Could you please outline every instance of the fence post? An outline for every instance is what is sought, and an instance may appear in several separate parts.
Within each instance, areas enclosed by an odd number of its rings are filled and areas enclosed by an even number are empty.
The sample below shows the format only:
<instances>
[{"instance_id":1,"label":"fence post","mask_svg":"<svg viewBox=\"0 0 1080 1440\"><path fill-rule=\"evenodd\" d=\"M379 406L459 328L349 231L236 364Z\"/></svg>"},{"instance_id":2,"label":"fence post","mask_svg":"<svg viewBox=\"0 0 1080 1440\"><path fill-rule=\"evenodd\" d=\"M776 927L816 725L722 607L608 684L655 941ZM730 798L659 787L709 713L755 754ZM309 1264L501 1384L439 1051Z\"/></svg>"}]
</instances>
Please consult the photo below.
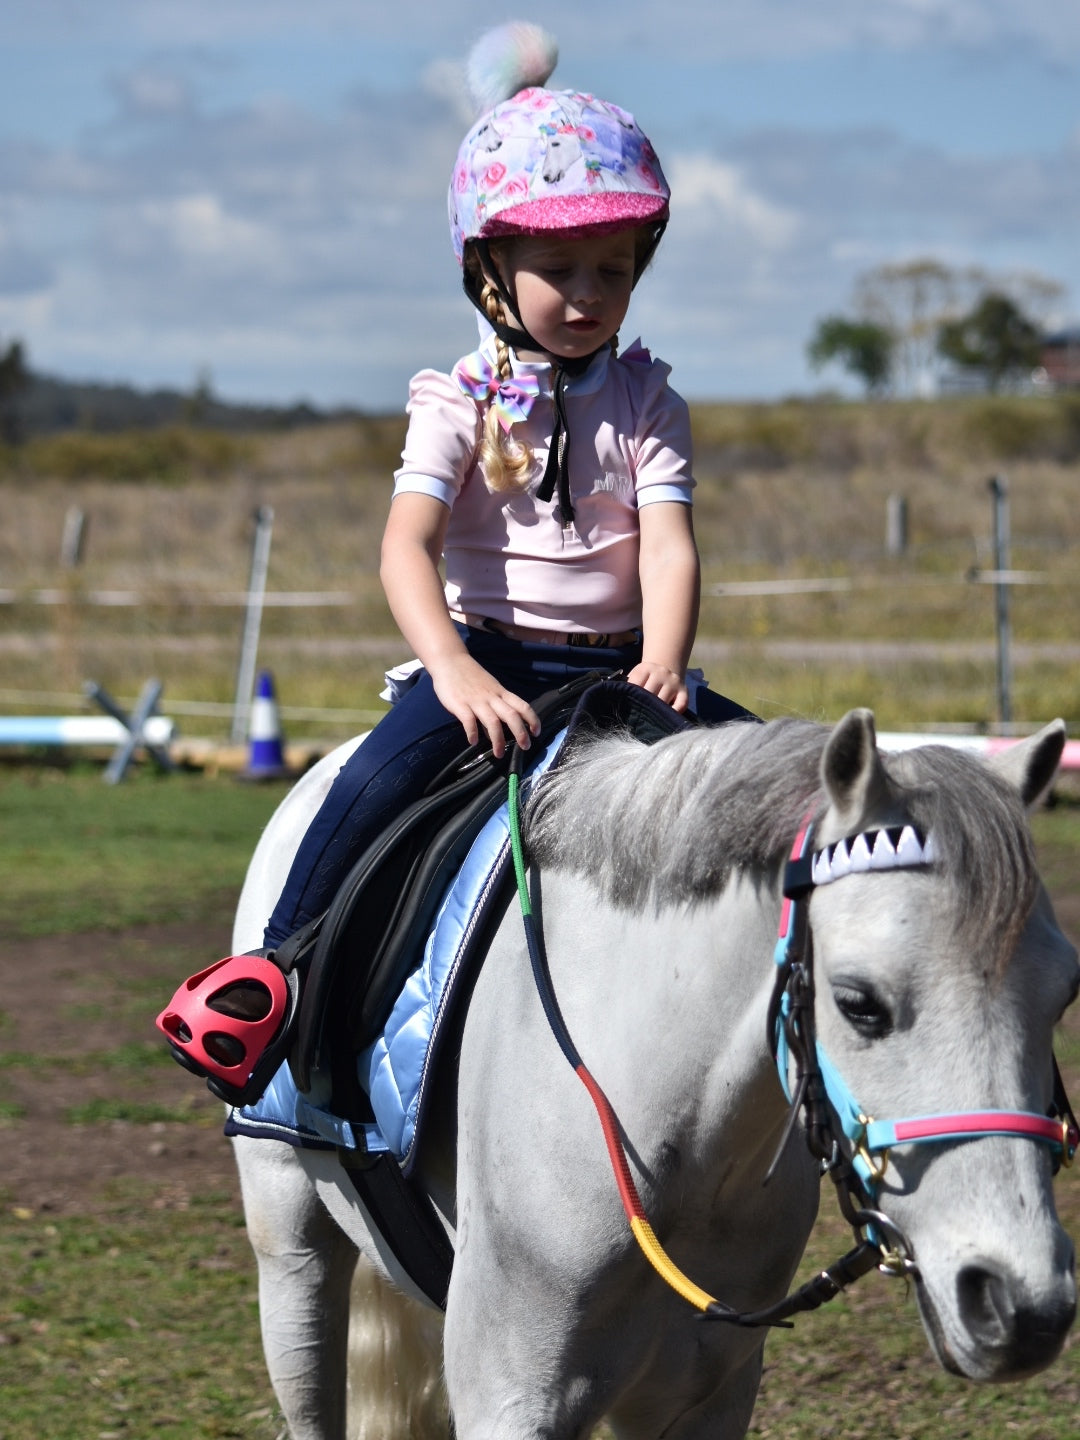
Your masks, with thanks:
<instances>
[{"instance_id":1,"label":"fence post","mask_svg":"<svg viewBox=\"0 0 1080 1440\"><path fill-rule=\"evenodd\" d=\"M66 569L73 569L80 565L84 557L86 533L86 514L81 508L72 504L66 512L61 541L60 554L60 565Z\"/></svg>"},{"instance_id":2,"label":"fence post","mask_svg":"<svg viewBox=\"0 0 1080 1440\"><path fill-rule=\"evenodd\" d=\"M908 543L908 507L906 497L898 494L890 494L887 499L885 549L888 556L900 556L906 552Z\"/></svg>"},{"instance_id":3,"label":"fence post","mask_svg":"<svg viewBox=\"0 0 1080 1440\"><path fill-rule=\"evenodd\" d=\"M236 684L230 740L232 744L242 744L246 738L253 696L257 655L268 569L274 514L271 506L258 506L254 513L255 527L251 567Z\"/></svg>"},{"instance_id":4,"label":"fence post","mask_svg":"<svg viewBox=\"0 0 1080 1440\"><path fill-rule=\"evenodd\" d=\"M993 498L993 534L995 581L995 605L997 648L997 689L999 719L1003 726L1011 723L1011 669L1008 571L1010 567L1010 544L1008 486L1005 476L995 475L987 482Z\"/></svg>"}]
</instances>

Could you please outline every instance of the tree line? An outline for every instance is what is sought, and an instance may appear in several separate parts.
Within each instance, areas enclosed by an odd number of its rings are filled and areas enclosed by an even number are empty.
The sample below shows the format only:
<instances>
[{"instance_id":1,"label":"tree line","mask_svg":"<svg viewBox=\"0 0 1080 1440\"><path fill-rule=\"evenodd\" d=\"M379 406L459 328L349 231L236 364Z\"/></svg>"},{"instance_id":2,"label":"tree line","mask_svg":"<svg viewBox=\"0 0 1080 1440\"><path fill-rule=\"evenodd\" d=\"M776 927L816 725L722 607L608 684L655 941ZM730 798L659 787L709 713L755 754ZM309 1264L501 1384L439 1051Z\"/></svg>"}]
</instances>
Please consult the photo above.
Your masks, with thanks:
<instances>
[{"instance_id":1,"label":"tree line","mask_svg":"<svg viewBox=\"0 0 1080 1440\"><path fill-rule=\"evenodd\" d=\"M190 391L162 388L146 391L127 385L72 381L47 376L30 369L24 344L16 338L5 343L0 338L0 443L15 447L28 439L76 430L102 434L183 425L238 433L286 429L360 415L360 411L350 408L323 410L302 401L287 407L226 402L214 393L210 372L201 369Z\"/></svg>"},{"instance_id":2,"label":"tree line","mask_svg":"<svg viewBox=\"0 0 1080 1440\"><path fill-rule=\"evenodd\" d=\"M984 383L991 392L1028 375L1040 364L1050 309L1065 292L1060 283L1031 272L995 276L977 266L958 270L929 257L899 264L883 265L860 276L855 287L852 315L832 314L820 319L807 347L808 360L815 371L835 361L864 384L870 395L896 391L912 394L931 392L942 362Z\"/></svg>"},{"instance_id":3,"label":"tree line","mask_svg":"<svg viewBox=\"0 0 1080 1440\"><path fill-rule=\"evenodd\" d=\"M1064 294L1060 283L1031 272L994 276L977 266L958 270L930 257L903 263L883 265L857 278L851 315L829 314L818 321L806 351L814 371L836 362L863 383L869 395L931 393L941 361L979 379L992 392L1033 371L1040 363L1050 309ZM35 374L29 367L23 342L15 338L0 346L0 441L13 446L29 436L75 429L110 431L186 423L228 430L277 429L358 415L353 409L323 412L305 403L284 407L228 404L214 395L208 371L201 371L191 392L162 389L143 393L129 386L70 382Z\"/></svg>"}]
</instances>

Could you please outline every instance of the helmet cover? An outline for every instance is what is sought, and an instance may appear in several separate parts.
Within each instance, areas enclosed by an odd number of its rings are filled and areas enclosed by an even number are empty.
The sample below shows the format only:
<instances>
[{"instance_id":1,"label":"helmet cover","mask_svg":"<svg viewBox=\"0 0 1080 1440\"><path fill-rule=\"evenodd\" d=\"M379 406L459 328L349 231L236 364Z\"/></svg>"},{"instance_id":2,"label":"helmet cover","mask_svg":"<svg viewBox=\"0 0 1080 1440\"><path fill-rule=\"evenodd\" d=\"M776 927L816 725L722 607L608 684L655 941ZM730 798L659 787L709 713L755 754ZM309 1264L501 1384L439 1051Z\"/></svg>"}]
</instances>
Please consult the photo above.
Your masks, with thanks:
<instances>
[{"instance_id":1,"label":"helmet cover","mask_svg":"<svg viewBox=\"0 0 1080 1440\"><path fill-rule=\"evenodd\" d=\"M449 217L455 252L460 264L467 241L516 234L575 234L611 232L666 219L670 191L651 143L629 113L589 94L528 86L488 111L471 127L459 150L449 190Z\"/></svg>"}]
</instances>

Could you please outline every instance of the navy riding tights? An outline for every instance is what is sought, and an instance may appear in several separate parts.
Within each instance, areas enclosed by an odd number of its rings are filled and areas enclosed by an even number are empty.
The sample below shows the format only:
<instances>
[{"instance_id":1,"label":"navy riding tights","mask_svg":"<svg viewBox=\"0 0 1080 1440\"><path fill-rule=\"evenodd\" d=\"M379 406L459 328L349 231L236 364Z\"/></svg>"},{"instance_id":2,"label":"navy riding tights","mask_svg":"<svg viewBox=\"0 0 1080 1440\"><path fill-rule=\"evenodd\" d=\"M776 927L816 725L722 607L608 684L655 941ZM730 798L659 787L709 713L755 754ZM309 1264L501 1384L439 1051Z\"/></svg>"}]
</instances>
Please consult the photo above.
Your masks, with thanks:
<instances>
[{"instance_id":1,"label":"navy riding tights","mask_svg":"<svg viewBox=\"0 0 1080 1440\"><path fill-rule=\"evenodd\" d=\"M387 824L422 795L428 785L467 744L462 726L439 702L426 672L346 761L302 840L281 895L265 931L264 945L275 946L327 909L353 864ZM637 645L609 648L523 643L480 629L459 627L470 654L508 688L529 702L590 670L630 670L641 657Z\"/></svg>"}]
</instances>

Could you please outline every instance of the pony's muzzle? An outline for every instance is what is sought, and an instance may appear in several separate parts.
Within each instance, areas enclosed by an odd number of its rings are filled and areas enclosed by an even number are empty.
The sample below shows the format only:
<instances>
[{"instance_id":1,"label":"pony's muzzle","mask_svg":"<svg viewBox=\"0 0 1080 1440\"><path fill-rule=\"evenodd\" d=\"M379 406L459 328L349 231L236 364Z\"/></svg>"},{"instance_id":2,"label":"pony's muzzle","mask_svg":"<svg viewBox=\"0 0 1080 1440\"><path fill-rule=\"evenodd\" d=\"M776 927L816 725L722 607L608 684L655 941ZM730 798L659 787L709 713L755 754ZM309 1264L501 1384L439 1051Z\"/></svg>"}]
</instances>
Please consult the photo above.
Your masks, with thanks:
<instances>
[{"instance_id":1,"label":"pony's muzzle","mask_svg":"<svg viewBox=\"0 0 1080 1440\"><path fill-rule=\"evenodd\" d=\"M1053 1293L1038 1301L1031 1298L1018 1276L990 1261L966 1264L957 1276L958 1313L966 1331L982 1354L986 1368L982 1377L991 1380L1017 1380L1045 1368L1059 1352L1076 1315L1076 1294L1070 1271Z\"/></svg>"}]
</instances>

